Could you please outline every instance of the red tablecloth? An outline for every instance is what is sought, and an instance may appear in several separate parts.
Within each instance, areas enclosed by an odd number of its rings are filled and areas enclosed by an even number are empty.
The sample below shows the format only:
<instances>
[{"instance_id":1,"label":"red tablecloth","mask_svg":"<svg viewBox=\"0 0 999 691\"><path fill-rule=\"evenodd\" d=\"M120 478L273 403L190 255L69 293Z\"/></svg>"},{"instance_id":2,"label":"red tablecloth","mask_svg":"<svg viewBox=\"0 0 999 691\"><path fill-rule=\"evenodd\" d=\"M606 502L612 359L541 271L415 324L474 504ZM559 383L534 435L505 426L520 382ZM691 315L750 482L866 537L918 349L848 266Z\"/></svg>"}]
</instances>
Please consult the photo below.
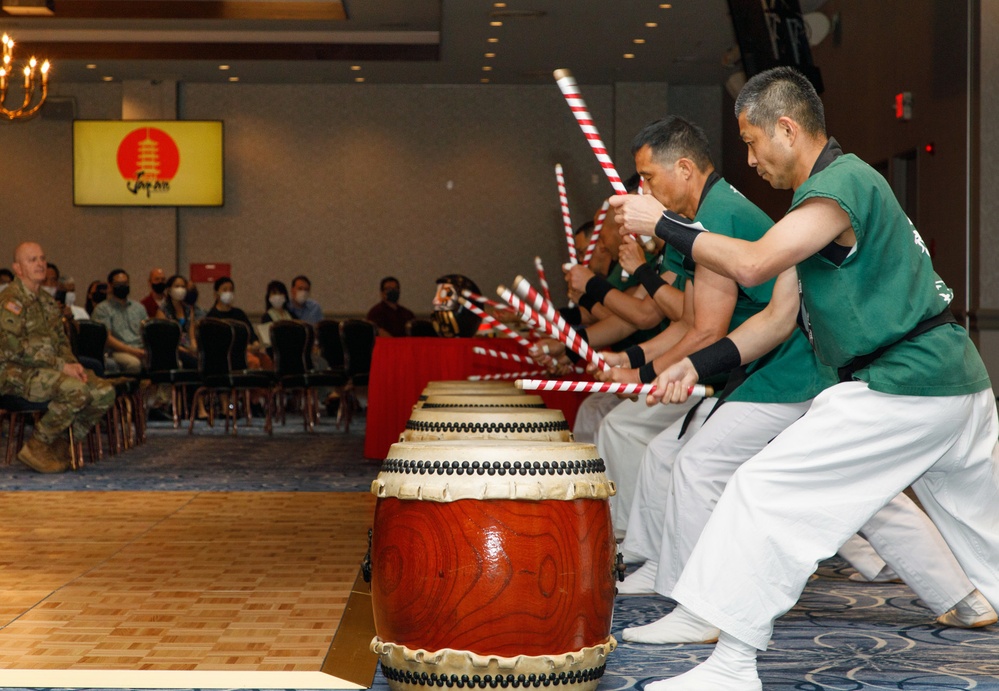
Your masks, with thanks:
<instances>
[{"instance_id":1,"label":"red tablecloth","mask_svg":"<svg viewBox=\"0 0 999 691\"><path fill-rule=\"evenodd\" d=\"M507 372L534 369L534 367L500 360L491 361L479 356L473 357L472 349L475 344L501 351L520 352L517 343L511 339L485 338L458 339L450 338L383 338L376 339L368 390L368 404L364 456L370 459L384 459L392 443L396 442L412 412L412 408L429 381L464 379L473 374L484 374L495 371ZM547 407L561 409L570 426L573 425L578 408L585 395L565 392L541 392Z\"/></svg>"}]
</instances>

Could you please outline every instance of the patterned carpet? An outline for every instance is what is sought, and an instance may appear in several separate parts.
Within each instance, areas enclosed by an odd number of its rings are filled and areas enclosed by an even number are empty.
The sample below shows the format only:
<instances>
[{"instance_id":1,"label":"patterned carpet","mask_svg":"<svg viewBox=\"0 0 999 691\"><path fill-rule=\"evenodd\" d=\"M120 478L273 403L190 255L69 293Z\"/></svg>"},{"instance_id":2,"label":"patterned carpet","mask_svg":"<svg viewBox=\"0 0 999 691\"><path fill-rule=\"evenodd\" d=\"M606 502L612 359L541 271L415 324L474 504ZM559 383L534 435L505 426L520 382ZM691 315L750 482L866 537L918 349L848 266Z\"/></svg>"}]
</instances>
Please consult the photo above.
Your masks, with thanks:
<instances>
[{"instance_id":1,"label":"patterned carpet","mask_svg":"<svg viewBox=\"0 0 999 691\"><path fill-rule=\"evenodd\" d=\"M932 626L932 616L905 585L856 583L846 579L851 570L837 559L825 562L795 608L778 621L770 649L759 656L759 668L766 691L945 690L969 689L999 691L999 625L975 632ZM287 427L276 427L273 438L264 434L259 423L233 437L199 424L193 437L164 423L152 423L147 444L76 472L53 476L41 476L17 464L0 470L0 491L29 490L341 491L367 491L380 465L362 458L364 419L360 417L347 435L325 419L313 435L302 432L300 421L289 418ZM657 646L623 643L621 629L650 622L670 611L673 603L661 597L620 597L616 604L613 632L620 645L610 657L599 691L641 689L649 681L683 672L709 656L712 646ZM372 687L377 691L388 691L388 684L379 672Z\"/></svg>"}]
</instances>

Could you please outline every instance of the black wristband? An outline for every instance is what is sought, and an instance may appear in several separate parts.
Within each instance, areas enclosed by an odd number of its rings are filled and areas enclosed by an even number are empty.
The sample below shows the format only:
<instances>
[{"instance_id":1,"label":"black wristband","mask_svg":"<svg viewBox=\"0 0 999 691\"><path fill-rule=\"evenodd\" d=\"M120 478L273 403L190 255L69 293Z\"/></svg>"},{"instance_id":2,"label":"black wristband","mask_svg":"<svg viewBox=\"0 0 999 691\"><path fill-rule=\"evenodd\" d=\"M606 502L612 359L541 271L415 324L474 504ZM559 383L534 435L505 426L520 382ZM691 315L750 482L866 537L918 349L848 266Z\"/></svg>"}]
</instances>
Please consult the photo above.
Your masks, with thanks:
<instances>
[{"instance_id":1,"label":"black wristband","mask_svg":"<svg viewBox=\"0 0 999 691\"><path fill-rule=\"evenodd\" d=\"M654 362L649 362L638 368L640 380L643 384L650 384L654 382L657 377L654 366Z\"/></svg>"},{"instance_id":2,"label":"black wristband","mask_svg":"<svg viewBox=\"0 0 999 691\"><path fill-rule=\"evenodd\" d=\"M706 379L718 374L728 372L740 366L742 359L737 346L730 338L726 337L688 356L700 379Z\"/></svg>"},{"instance_id":3,"label":"black wristband","mask_svg":"<svg viewBox=\"0 0 999 691\"><path fill-rule=\"evenodd\" d=\"M628 347L624 352L629 360L629 366L633 369L638 368L645 364L646 360L644 351L639 344Z\"/></svg>"},{"instance_id":4,"label":"black wristband","mask_svg":"<svg viewBox=\"0 0 999 691\"><path fill-rule=\"evenodd\" d=\"M586 282L586 294L592 296L592 298L598 302L603 303L606 296L611 290L614 290L614 286L607 281L603 276L595 275Z\"/></svg>"},{"instance_id":5,"label":"black wristband","mask_svg":"<svg viewBox=\"0 0 999 691\"><path fill-rule=\"evenodd\" d=\"M586 310L591 312L593 311L593 307L597 304L597 300L587 293L585 293L580 296L578 303L579 307L585 308Z\"/></svg>"},{"instance_id":6,"label":"black wristband","mask_svg":"<svg viewBox=\"0 0 999 691\"><path fill-rule=\"evenodd\" d=\"M559 308L558 312L568 324L573 325L582 324L582 317L579 306L575 306L573 307L565 307Z\"/></svg>"},{"instance_id":7,"label":"black wristband","mask_svg":"<svg viewBox=\"0 0 999 691\"><path fill-rule=\"evenodd\" d=\"M635 277L645 289L649 296L653 297L659 288L667 284L659 274L656 268L651 263L645 263L638 267L633 274Z\"/></svg>"},{"instance_id":8,"label":"black wristband","mask_svg":"<svg viewBox=\"0 0 999 691\"><path fill-rule=\"evenodd\" d=\"M694 226L692 222L685 218L666 209L655 227L655 234L686 257L691 257L694 242L705 229Z\"/></svg>"}]
</instances>

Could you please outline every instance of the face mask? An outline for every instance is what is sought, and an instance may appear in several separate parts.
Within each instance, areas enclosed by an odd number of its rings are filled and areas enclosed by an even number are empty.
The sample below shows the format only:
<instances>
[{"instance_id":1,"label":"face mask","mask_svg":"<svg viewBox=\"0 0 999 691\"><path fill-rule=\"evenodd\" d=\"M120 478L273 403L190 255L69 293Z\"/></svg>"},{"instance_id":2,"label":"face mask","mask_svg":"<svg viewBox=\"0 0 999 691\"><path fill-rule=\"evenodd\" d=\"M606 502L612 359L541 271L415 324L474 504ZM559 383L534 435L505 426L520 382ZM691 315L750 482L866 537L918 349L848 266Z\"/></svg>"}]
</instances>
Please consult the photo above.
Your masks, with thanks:
<instances>
[{"instance_id":1,"label":"face mask","mask_svg":"<svg viewBox=\"0 0 999 691\"><path fill-rule=\"evenodd\" d=\"M151 287L155 294L161 295L165 292L167 287L167 282L161 282L153 283Z\"/></svg>"},{"instance_id":2,"label":"face mask","mask_svg":"<svg viewBox=\"0 0 999 691\"><path fill-rule=\"evenodd\" d=\"M42 291L43 290L54 298L57 292L57 287L49 286L41 286Z\"/></svg>"},{"instance_id":3,"label":"face mask","mask_svg":"<svg viewBox=\"0 0 999 691\"><path fill-rule=\"evenodd\" d=\"M130 286L127 284L117 284L112 287L112 292L116 298L121 299L126 299L130 293Z\"/></svg>"},{"instance_id":4,"label":"face mask","mask_svg":"<svg viewBox=\"0 0 999 691\"><path fill-rule=\"evenodd\" d=\"M397 303L400 297L400 290L396 289L397 290L388 290L386 296L386 300L391 303Z\"/></svg>"},{"instance_id":5,"label":"face mask","mask_svg":"<svg viewBox=\"0 0 999 691\"><path fill-rule=\"evenodd\" d=\"M67 307L71 307L75 305L76 292L72 291L69 291L65 293L64 299L64 303Z\"/></svg>"},{"instance_id":6,"label":"face mask","mask_svg":"<svg viewBox=\"0 0 999 691\"><path fill-rule=\"evenodd\" d=\"M92 297L92 301L94 305L101 303L107 299L108 293L106 288L95 289Z\"/></svg>"},{"instance_id":7,"label":"face mask","mask_svg":"<svg viewBox=\"0 0 999 691\"><path fill-rule=\"evenodd\" d=\"M269 296L268 301L271 306L276 309L280 309L284 306L286 302L286 297L282 294L274 294Z\"/></svg>"},{"instance_id":8,"label":"face mask","mask_svg":"<svg viewBox=\"0 0 999 691\"><path fill-rule=\"evenodd\" d=\"M300 290L295 293L295 301L300 305L304 305L309 298L310 291L306 290Z\"/></svg>"},{"instance_id":9,"label":"face mask","mask_svg":"<svg viewBox=\"0 0 999 691\"><path fill-rule=\"evenodd\" d=\"M187 294L187 289L182 286L178 286L170 289L171 297L175 300L183 302Z\"/></svg>"},{"instance_id":10,"label":"face mask","mask_svg":"<svg viewBox=\"0 0 999 691\"><path fill-rule=\"evenodd\" d=\"M198 297L198 292L197 288L192 286L187 292L186 296L184 301L189 305L193 306L197 303Z\"/></svg>"},{"instance_id":11,"label":"face mask","mask_svg":"<svg viewBox=\"0 0 999 691\"><path fill-rule=\"evenodd\" d=\"M220 302L225 305L229 305L233 302L234 294L232 291L225 291L219 293L218 297Z\"/></svg>"}]
</instances>

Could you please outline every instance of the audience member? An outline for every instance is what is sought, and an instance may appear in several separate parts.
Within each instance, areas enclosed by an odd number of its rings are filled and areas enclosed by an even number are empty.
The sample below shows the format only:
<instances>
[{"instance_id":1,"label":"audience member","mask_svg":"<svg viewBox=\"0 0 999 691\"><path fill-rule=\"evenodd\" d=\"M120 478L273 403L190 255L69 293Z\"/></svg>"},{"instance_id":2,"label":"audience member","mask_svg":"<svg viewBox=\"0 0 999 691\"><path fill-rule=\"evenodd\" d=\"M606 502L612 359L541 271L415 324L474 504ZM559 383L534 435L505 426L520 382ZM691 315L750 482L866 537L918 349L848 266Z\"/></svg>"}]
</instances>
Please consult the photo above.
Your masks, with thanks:
<instances>
[{"instance_id":1,"label":"audience member","mask_svg":"<svg viewBox=\"0 0 999 691\"><path fill-rule=\"evenodd\" d=\"M47 261L44 279L40 286L40 288L54 298L58 290L60 273L58 267L53 263Z\"/></svg>"},{"instance_id":2,"label":"audience member","mask_svg":"<svg viewBox=\"0 0 999 691\"><path fill-rule=\"evenodd\" d=\"M167 287L167 283L165 271L161 268L154 268L150 273L148 280L150 288L150 293L140 301L142 306L146 309L147 317L151 318L155 316L158 310L162 309L168 300L165 294Z\"/></svg>"},{"instance_id":3,"label":"audience member","mask_svg":"<svg viewBox=\"0 0 999 691\"><path fill-rule=\"evenodd\" d=\"M61 297L61 301L73 320L84 320L89 319L89 313L82 307L76 304L76 292L75 279L70 276L65 276L60 279L59 284L59 289L57 293L57 300Z\"/></svg>"},{"instance_id":4,"label":"audience member","mask_svg":"<svg viewBox=\"0 0 999 691\"><path fill-rule=\"evenodd\" d=\"M193 308L195 321L198 321L206 317L207 314L205 310L198 305L199 292L196 282L190 281L187 288L187 295L184 301Z\"/></svg>"},{"instance_id":5,"label":"audience member","mask_svg":"<svg viewBox=\"0 0 999 691\"><path fill-rule=\"evenodd\" d=\"M189 369L196 369L198 364L197 357L197 349L194 326L196 321L193 307L185 302L188 291L188 282L183 276L175 275L166 280L165 300L163 305L156 313L156 318L167 319L177 322L181 328L181 338L178 348L178 356L184 368Z\"/></svg>"},{"instance_id":6,"label":"audience member","mask_svg":"<svg viewBox=\"0 0 999 691\"><path fill-rule=\"evenodd\" d=\"M291 285L293 301L286 307L295 318L314 325L323 319L323 313L319 304L310 298L311 282L305 275L299 275L294 278Z\"/></svg>"},{"instance_id":7,"label":"audience member","mask_svg":"<svg viewBox=\"0 0 999 691\"><path fill-rule=\"evenodd\" d=\"M112 386L81 366L73 354L62 323L61 310L52 297L39 289L46 276L45 256L39 244L26 242L15 249L13 266L17 279L0 291L0 360L5 364L4 375L0 380L0 393L19 396L34 402L48 401L47 411L34 423L32 436L20 450L17 457L24 464L39 472L48 473L63 472L69 468L71 459L69 429L81 440L99 420L114 401L115 393Z\"/></svg>"},{"instance_id":8,"label":"audience member","mask_svg":"<svg viewBox=\"0 0 999 691\"><path fill-rule=\"evenodd\" d=\"M4 286L14 281L14 275L9 269L5 268L0 268L0 286Z\"/></svg>"},{"instance_id":9,"label":"audience member","mask_svg":"<svg viewBox=\"0 0 999 691\"><path fill-rule=\"evenodd\" d=\"M107 299L108 289L107 283L95 279L88 287L85 308L88 314L92 315L96 305Z\"/></svg>"},{"instance_id":10,"label":"audience member","mask_svg":"<svg viewBox=\"0 0 999 691\"><path fill-rule=\"evenodd\" d=\"M107 345L111 352L111 357L124 373L133 374L140 372L145 354L141 334L141 324L148 316L142 304L128 299L130 291L129 275L122 269L113 269L108 276L108 283L111 291L106 300L97 305L92 312L92 319L105 325L109 331Z\"/></svg>"},{"instance_id":11,"label":"audience member","mask_svg":"<svg viewBox=\"0 0 999 691\"><path fill-rule=\"evenodd\" d=\"M289 298L288 291L284 283L280 281L274 280L268 284L266 291L265 308L265 312L261 320L261 324L265 324L276 321L294 319L293 315L288 310Z\"/></svg>"},{"instance_id":12,"label":"audience member","mask_svg":"<svg viewBox=\"0 0 999 691\"><path fill-rule=\"evenodd\" d=\"M233 306L234 296L234 281L227 276L216 280L214 284L216 298L213 306L206 315L209 318L235 320L244 323L247 329L249 342L247 356L247 364L250 369L272 368L273 365L262 346L256 330L246 314L242 309Z\"/></svg>"},{"instance_id":13,"label":"audience member","mask_svg":"<svg viewBox=\"0 0 999 691\"><path fill-rule=\"evenodd\" d=\"M389 336L398 337L405 336L405 324L416 316L408 309L399 304L400 292L400 285L397 278L389 276L382 279L380 285L381 301L370 309L365 318L378 326L378 336Z\"/></svg>"}]
</instances>

